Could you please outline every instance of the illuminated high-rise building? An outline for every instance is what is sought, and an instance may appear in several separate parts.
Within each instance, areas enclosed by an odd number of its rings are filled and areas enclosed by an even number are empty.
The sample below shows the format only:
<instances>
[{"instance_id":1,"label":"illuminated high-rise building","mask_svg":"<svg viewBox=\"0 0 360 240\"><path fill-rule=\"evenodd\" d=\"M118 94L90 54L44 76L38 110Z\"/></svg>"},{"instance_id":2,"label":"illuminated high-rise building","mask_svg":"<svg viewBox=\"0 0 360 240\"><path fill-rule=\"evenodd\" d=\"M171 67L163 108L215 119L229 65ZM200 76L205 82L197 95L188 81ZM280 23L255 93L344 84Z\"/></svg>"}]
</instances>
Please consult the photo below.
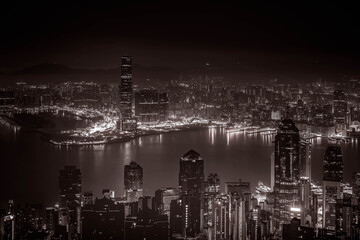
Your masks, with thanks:
<instances>
[{"instance_id":1,"label":"illuminated high-rise building","mask_svg":"<svg viewBox=\"0 0 360 240\"><path fill-rule=\"evenodd\" d=\"M121 82L119 87L120 109L120 117L119 126L120 130L125 131L136 131L137 127L137 123L136 118L133 117L133 93L132 70L132 56L123 56L121 60Z\"/></svg>"},{"instance_id":2,"label":"illuminated high-rise building","mask_svg":"<svg viewBox=\"0 0 360 240\"><path fill-rule=\"evenodd\" d=\"M192 234L187 236L194 236L199 233L203 226L204 195L204 161L200 154L192 149L182 156L180 160L179 186L182 202L182 209L184 210L182 215L184 224L183 225L183 234ZM199 214L196 213L199 208ZM185 223L188 222L189 224Z\"/></svg>"},{"instance_id":3,"label":"illuminated high-rise building","mask_svg":"<svg viewBox=\"0 0 360 240\"><path fill-rule=\"evenodd\" d=\"M329 234L335 234L336 218L336 202L338 199L342 199L341 184L343 180L343 168L341 147L338 145L329 145L326 150L325 153L323 165L323 200L322 198L323 206L323 217L322 215L323 228L327 229Z\"/></svg>"},{"instance_id":4,"label":"illuminated high-rise building","mask_svg":"<svg viewBox=\"0 0 360 240\"><path fill-rule=\"evenodd\" d=\"M181 157L180 162L179 185L181 195L182 194L188 194L203 201L204 191L204 161L200 154L192 149L186 153Z\"/></svg>"},{"instance_id":5,"label":"illuminated high-rise building","mask_svg":"<svg viewBox=\"0 0 360 240\"><path fill-rule=\"evenodd\" d=\"M335 127L336 132L341 133L345 133L346 128L347 108L347 102L345 98L344 84L339 83L335 85L335 89L333 95L333 112Z\"/></svg>"},{"instance_id":6,"label":"illuminated high-rise building","mask_svg":"<svg viewBox=\"0 0 360 240\"><path fill-rule=\"evenodd\" d=\"M290 208L299 202L299 163L300 159L299 155L300 147L300 140L299 131L294 122L290 118L286 118L280 123L275 140L275 146L274 159L275 163L274 202L274 214L275 226L278 227L282 224L287 223L291 220Z\"/></svg>"},{"instance_id":7,"label":"illuminated high-rise building","mask_svg":"<svg viewBox=\"0 0 360 240\"><path fill-rule=\"evenodd\" d=\"M301 140L300 143L300 158L299 163L300 161L299 168L299 173L301 177L305 177L311 180L311 142L307 140Z\"/></svg>"},{"instance_id":8,"label":"illuminated high-rise building","mask_svg":"<svg viewBox=\"0 0 360 240\"><path fill-rule=\"evenodd\" d=\"M130 56L123 56L121 60L121 73L120 94L120 105L121 117L124 119L128 119L132 117L132 98L133 92L132 71L132 57Z\"/></svg>"},{"instance_id":9,"label":"illuminated high-rise building","mask_svg":"<svg viewBox=\"0 0 360 240\"><path fill-rule=\"evenodd\" d=\"M74 239L78 238L81 232L81 228L80 224L81 220L81 174L80 169L78 169L74 166L65 166L65 168L59 171L59 182L60 204L60 210L59 224L67 227L68 235L69 238Z\"/></svg>"},{"instance_id":10,"label":"illuminated high-rise building","mask_svg":"<svg viewBox=\"0 0 360 240\"><path fill-rule=\"evenodd\" d=\"M125 192L126 200L129 202L134 202L138 201L139 198L143 196L143 170L141 166L137 163L133 161L128 165L125 165L124 170L124 178Z\"/></svg>"},{"instance_id":11,"label":"illuminated high-rise building","mask_svg":"<svg viewBox=\"0 0 360 240\"><path fill-rule=\"evenodd\" d=\"M325 153L323 165L323 180L326 181L331 181L342 182L343 180L343 170L342 153L340 145L329 145L326 150Z\"/></svg>"},{"instance_id":12,"label":"illuminated high-rise building","mask_svg":"<svg viewBox=\"0 0 360 240\"><path fill-rule=\"evenodd\" d=\"M212 207L216 197L220 194L220 179L219 179L217 174L216 173L212 173L210 174L209 174L206 182L205 183L204 205L204 228L207 228L212 226Z\"/></svg>"}]
</instances>

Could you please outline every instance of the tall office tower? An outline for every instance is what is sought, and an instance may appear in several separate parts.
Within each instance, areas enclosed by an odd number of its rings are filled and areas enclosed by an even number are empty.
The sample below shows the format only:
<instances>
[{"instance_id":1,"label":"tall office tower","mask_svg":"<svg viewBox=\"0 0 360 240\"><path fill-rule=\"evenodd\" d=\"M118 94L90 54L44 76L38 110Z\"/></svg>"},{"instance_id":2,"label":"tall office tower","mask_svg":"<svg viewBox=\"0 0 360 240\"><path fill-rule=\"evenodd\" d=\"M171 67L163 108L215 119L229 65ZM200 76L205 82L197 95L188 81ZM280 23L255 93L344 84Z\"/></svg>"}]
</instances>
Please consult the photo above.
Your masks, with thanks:
<instances>
[{"instance_id":1,"label":"tall office tower","mask_svg":"<svg viewBox=\"0 0 360 240\"><path fill-rule=\"evenodd\" d=\"M323 218L322 220L323 224L323 228L326 228L330 234L335 234L336 216L336 211L335 207L337 199L342 199L341 186L340 184L343 180L343 168L341 147L338 145L329 145L326 150L325 153L323 165L323 207Z\"/></svg>"},{"instance_id":2,"label":"tall office tower","mask_svg":"<svg viewBox=\"0 0 360 240\"><path fill-rule=\"evenodd\" d=\"M337 199L337 201L335 205L336 213L336 224L335 228L336 232L336 236L340 239L353 239L355 238L350 238L351 236L353 221L353 210L352 206L351 199Z\"/></svg>"},{"instance_id":3,"label":"tall office tower","mask_svg":"<svg viewBox=\"0 0 360 240\"><path fill-rule=\"evenodd\" d=\"M311 186L309 178L305 177L300 177L300 193L301 217L301 221L302 225L304 225L308 216L311 216L311 206L310 202Z\"/></svg>"},{"instance_id":4,"label":"tall office tower","mask_svg":"<svg viewBox=\"0 0 360 240\"><path fill-rule=\"evenodd\" d=\"M132 60L131 56L123 56L121 64L121 82L119 88L120 108L120 112L119 129L122 131L136 131L137 127L137 123L136 118L134 118L132 113L133 109L133 97L132 74Z\"/></svg>"},{"instance_id":5,"label":"tall office tower","mask_svg":"<svg viewBox=\"0 0 360 240\"><path fill-rule=\"evenodd\" d=\"M68 233L68 237L72 239L76 239L80 236L81 230L80 220L81 218L80 214L81 204L81 174L80 169L78 169L74 166L65 166L65 168L59 171L59 182L60 204L60 213L59 224L67 227Z\"/></svg>"},{"instance_id":6,"label":"tall office tower","mask_svg":"<svg viewBox=\"0 0 360 240\"><path fill-rule=\"evenodd\" d=\"M121 115L123 119L128 119L132 117L132 98L133 92L132 71L132 57L130 56L123 56L121 60L121 74L120 95L120 107Z\"/></svg>"},{"instance_id":7,"label":"tall office tower","mask_svg":"<svg viewBox=\"0 0 360 240\"><path fill-rule=\"evenodd\" d=\"M294 122L290 118L286 118L280 123L275 140L275 150L274 154L275 166L274 200L274 219L275 227L279 228L282 224L287 223L291 220L290 208L298 203L299 181L299 160L300 140L299 131Z\"/></svg>"},{"instance_id":8,"label":"tall office tower","mask_svg":"<svg viewBox=\"0 0 360 240\"><path fill-rule=\"evenodd\" d=\"M213 240L229 239L231 235L231 226L230 217L229 219L231 208L230 210L231 203L231 199L230 195L226 194L227 195L222 195L218 196L214 202L212 207L213 209L212 220L213 224L211 228L212 231L211 238Z\"/></svg>"},{"instance_id":9,"label":"tall office tower","mask_svg":"<svg viewBox=\"0 0 360 240\"><path fill-rule=\"evenodd\" d=\"M340 86L335 86L335 89L333 95L333 112L335 127L336 132L344 132L345 129L346 131L346 126L347 106L347 102L346 102L344 89Z\"/></svg>"},{"instance_id":10,"label":"tall office tower","mask_svg":"<svg viewBox=\"0 0 360 240\"><path fill-rule=\"evenodd\" d=\"M179 193L177 189L173 188L164 188L162 189L156 190L155 194L155 198L154 203L155 209L153 210L156 210L158 214L164 215L164 214L168 216L169 220L170 218L170 205L173 200L176 200L180 198Z\"/></svg>"},{"instance_id":11,"label":"tall office tower","mask_svg":"<svg viewBox=\"0 0 360 240\"><path fill-rule=\"evenodd\" d=\"M323 165L323 180L326 181L331 181L342 182L343 180L343 170L342 153L340 145L329 145L326 150L325 153Z\"/></svg>"},{"instance_id":12,"label":"tall office tower","mask_svg":"<svg viewBox=\"0 0 360 240\"><path fill-rule=\"evenodd\" d=\"M136 162L132 161L129 165L125 165L124 170L124 176L125 194L127 202L134 202L138 201L139 198L143 196L143 171L142 167L138 164Z\"/></svg>"},{"instance_id":13,"label":"tall office tower","mask_svg":"<svg viewBox=\"0 0 360 240\"><path fill-rule=\"evenodd\" d=\"M190 204L189 208L192 211L190 215L192 219L186 219L187 213L183 213L183 220L191 221L194 224L190 225L185 224L185 228L184 233L198 234L203 227L203 220L204 198L204 161L200 154L192 149L181 157L180 161L179 184L180 194L184 197L183 201L183 205L186 209L187 204ZM198 207L200 210L200 215L195 214ZM195 229L186 230L191 227L195 227ZM200 204L199 206L195 206L194 204Z\"/></svg>"},{"instance_id":14,"label":"tall office tower","mask_svg":"<svg viewBox=\"0 0 360 240\"><path fill-rule=\"evenodd\" d=\"M210 174L209 174L206 182L205 183L204 204L204 228L207 228L212 226L212 206L214 202L216 197L220 194L220 180L217 175L216 173L212 173Z\"/></svg>"},{"instance_id":15,"label":"tall office tower","mask_svg":"<svg viewBox=\"0 0 360 240\"><path fill-rule=\"evenodd\" d=\"M182 236L182 220L183 219L182 212L182 199L178 199L176 200L172 200L170 206L170 235L171 239L175 239Z\"/></svg>"},{"instance_id":16,"label":"tall office tower","mask_svg":"<svg viewBox=\"0 0 360 240\"><path fill-rule=\"evenodd\" d=\"M307 140L301 140L300 143L300 158L299 171L300 177L307 177L311 182L311 142Z\"/></svg>"}]
</instances>

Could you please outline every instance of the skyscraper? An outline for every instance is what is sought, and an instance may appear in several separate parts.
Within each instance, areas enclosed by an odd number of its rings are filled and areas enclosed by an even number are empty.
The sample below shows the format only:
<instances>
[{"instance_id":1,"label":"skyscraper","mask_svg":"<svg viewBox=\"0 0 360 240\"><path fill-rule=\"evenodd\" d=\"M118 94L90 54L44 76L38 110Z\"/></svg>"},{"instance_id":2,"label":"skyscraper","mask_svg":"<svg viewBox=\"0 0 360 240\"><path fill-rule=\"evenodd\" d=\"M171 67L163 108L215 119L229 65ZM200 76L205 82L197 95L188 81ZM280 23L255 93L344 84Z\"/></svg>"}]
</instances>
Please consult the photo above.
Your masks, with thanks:
<instances>
[{"instance_id":1,"label":"skyscraper","mask_svg":"<svg viewBox=\"0 0 360 240\"><path fill-rule=\"evenodd\" d=\"M124 119L128 119L132 117L132 96L133 92L132 75L132 57L130 56L123 56L121 60L121 74L120 95L120 105L121 117Z\"/></svg>"},{"instance_id":2,"label":"skyscraper","mask_svg":"<svg viewBox=\"0 0 360 240\"><path fill-rule=\"evenodd\" d=\"M340 83L339 83L335 85L335 89L333 95L333 111L335 127L335 131L339 133L345 133L346 127L347 107L347 103L345 97L344 85Z\"/></svg>"},{"instance_id":3,"label":"skyscraper","mask_svg":"<svg viewBox=\"0 0 360 240\"><path fill-rule=\"evenodd\" d=\"M124 175L125 195L128 202L134 202L138 201L139 198L143 196L143 171L142 167L138 164L136 162L132 161L129 165L125 165L124 170Z\"/></svg>"},{"instance_id":4,"label":"skyscraper","mask_svg":"<svg viewBox=\"0 0 360 240\"><path fill-rule=\"evenodd\" d=\"M65 166L65 168L59 171L59 182L60 204L60 212L59 225L67 226L69 238L76 239L80 234L81 228L80 223L81 215L80 217L81 197L81 174L80 169L78 169L74 166Z\"/></svg>"},{"instance_id":5,"label":"skyscraper","mask_svg":"<svg viewBox=\"0 0 360 240\"><path fill-rule=\"evenodd\" d=\"M343 180L343 168L341 147L338 145L329 145L326 150L325 153L323 165L323 220L323 228L326 228L330 234L335 234L336 220L336 203L337 199L342 199L341 186L340 184Z\"/></svg>"},{"instance_id":6,"label":"skyscraper","mask_svg":"<svg viewBox=\"0 0 360 240\"><path fill-rule=\"evenodd\" d=\"M186 153L181 157L180 162L179 185L181 194L188 194L203 201L204 191L204 161L200 154L192 149Z\"/></svg>"},{"instance_id":7,"label":"skyscraper","mask_svg":"<svg viewBox=\"0 0 360 240\"><path fill-rule=\"evenodd\" d=\"M205 183L204 205L204 228L207 228L212 226L212 215L213 211L212 207L216 197L220 194L220 180L217 175L216 173L213 173L209 174L206 182Z\"/></svg>"},{"instance_id":8,"label":"skyscraper","mask_svg":"<svg viewBox=\"0 0 360 240\"><path fill-rule=\"evenodd\" d=\"M287 223L291 220L290 209L293 205L298 203L299 179L299 156L300 140L299 131L294 122L290 118L286 118L280 123L275 140L275 150L274 154L275 166L275 173L274 192L275 196L274 201L274 214L275 226L278 227L282 224Z\"/></svg>"},{"instance_id":9,"label":"skyscraper","mask_svg":"<svg viewBox=\"0 0 360 240\"><path fill-rule=\"evenodd\" d=\"M301 140L300 143L300 161L299 173L301 177L306 177L311 180L311 142L310 142L307 140Z\"/></svg>"},{"instance_id":10,"label":"skyscraper","mask_svg":"<svg viewBox=\"0 0 360 240\"><path fill-rule=\"evenodd\" d=\"M119 89L120 101L120 130L125 131L136 131L137 127L137 123L136 118L134 118L132 113L133 109L133 94L132 71L132 60L131 56L123 56L121 64L121 81Z\"/></svg>"},{"instance_id":11,"label":"skyscraper","mask_svg":"<svg viewBox=\"0 0 360 240\"><path fill-rule=\"evenodd\" d=\"M199 233L203 223L204 195L204 163L203 159L200 154L192 149L181 157L180 162L179 185L180 193L182 196L182 207L185 212L182 213L183 219L183 233L186 234L188 233L195 236L195 234ZM200 211L199 214L195 214L199 208Z\"/></svg>"},{"instance_id":12,"label":"skyscraper","mask_svg":"<svg viewBox=\"0 0 360 240\"><path fill-rule=\"evenodd\" d=\"M326 181L331 181L342 182L343 180L343 168L342 157L342 153L340 145L329 145L326 150L325 153L323 165L323 180Z\"/></svg>"}]
</instances>

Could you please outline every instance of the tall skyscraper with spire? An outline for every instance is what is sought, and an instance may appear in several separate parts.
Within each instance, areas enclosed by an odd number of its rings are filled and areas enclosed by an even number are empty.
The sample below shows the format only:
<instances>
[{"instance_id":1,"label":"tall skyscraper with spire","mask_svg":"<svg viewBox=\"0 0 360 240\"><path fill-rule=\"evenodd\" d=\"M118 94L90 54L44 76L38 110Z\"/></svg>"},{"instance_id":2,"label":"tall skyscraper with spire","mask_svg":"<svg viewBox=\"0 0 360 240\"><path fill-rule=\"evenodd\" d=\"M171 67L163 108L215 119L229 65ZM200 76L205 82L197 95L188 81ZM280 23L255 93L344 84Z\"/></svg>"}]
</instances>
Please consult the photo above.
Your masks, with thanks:
<instances>
[{"instance_id":1,"label":"tall skyscraper with spire","mask_svg":"<svg viewBox=\"0 0 360 240\"><path fill-rule=\"evenodd\" d=\"M300 149L300 140L299 131L294 122L290 118L286 117L279 125L277 134L275 138L274 167L275 167L274 174L275 181L274 182L274 214L275 226L278 227L282 224L291 222L291 208L299 203L299 163L300 159L299 155Z\"/></svg>"}]
</instances>

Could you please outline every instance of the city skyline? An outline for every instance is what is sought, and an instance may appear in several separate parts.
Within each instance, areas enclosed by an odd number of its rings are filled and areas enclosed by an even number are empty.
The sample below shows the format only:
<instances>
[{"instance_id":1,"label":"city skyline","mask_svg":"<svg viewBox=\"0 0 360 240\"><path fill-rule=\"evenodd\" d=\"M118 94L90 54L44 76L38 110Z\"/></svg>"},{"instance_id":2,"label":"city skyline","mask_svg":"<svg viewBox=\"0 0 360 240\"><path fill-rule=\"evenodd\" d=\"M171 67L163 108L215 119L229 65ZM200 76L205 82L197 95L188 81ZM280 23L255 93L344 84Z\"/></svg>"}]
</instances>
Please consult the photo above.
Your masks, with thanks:
<instances>
[{"instance_id":1,"label":"city skyline","mask_svg":"<svg viewBox=\"0 0 360 240\"><path fill-rule=\"evenodd\" d=\"M273 3L227 2L199 0L169 3L159 0L118 3L36 3L4 3L0 17L3 36L0 40L0 148L2 163L0 170L0 240L186 240L271 240L322 239L345 240L360 239L360 73L359 23L355 5L325 2L288 4L279 2Z\"/></svg>"}]
</instances>

